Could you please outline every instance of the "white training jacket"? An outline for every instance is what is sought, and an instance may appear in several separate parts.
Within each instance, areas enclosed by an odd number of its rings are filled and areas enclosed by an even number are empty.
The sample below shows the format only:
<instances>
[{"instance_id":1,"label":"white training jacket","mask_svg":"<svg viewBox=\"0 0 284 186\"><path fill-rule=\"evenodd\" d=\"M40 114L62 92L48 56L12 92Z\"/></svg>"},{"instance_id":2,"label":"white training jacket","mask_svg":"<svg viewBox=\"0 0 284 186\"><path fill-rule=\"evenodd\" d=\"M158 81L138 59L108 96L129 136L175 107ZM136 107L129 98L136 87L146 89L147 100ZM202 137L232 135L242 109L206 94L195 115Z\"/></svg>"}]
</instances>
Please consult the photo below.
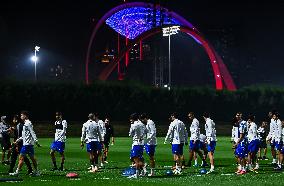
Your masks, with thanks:
<instances>
[{"instance_id":1,"label":"white training jacket","mask_svg":"<svg viewBox=\"0 0 284 186\"><path fill-rule=\"evenodd\" d=\"M213 141L217 141L216 134L215 122L211 119L210 118L206 118L205 128L207 141L209 142Z\"/></svg>"},{"instance_id":2,"label":"white training jacket","mask_svg":"<svg viewBox=\"0 0 284 186\"><path fill-rule=\"evenodd\" d=\"M200 134L199 121L195 118L194 118L191 124L190 129L191 134L190 139L190 140L195 141L200 140Z\"/></svg>"},{"instance_id":3,"label":"white training jacket","mask_svg":"<svg viewBox=\"0 0 284 186\"><path fill-rule=\"evenodd\" d=\"M37 137L33 129L33 126L30 120L29 121L28 119L24 121L24 124L22 132L22 137L21 137L15 142L18 142L22 140L24 146L29 145L35 145L33 144L38 142L38 141Z\"/></svg>"},{"instance_id":4,"label":"white training jacket","mask_svg":"<svg viewBox=\"0 0 284 186\"><path fill-rule=\"evenodd\" d=\"M249 123L247 121L248 125L248 133L247 138L248 136L248 142L250 142L254 140L258 139L257 125L253 122Z\"/></svg>"},{"instance_id":5,"label":"white training jacket","mask_svg":"<svg viewBox=\"0 0 284 186\"><path fill-rule=\"evenodd\" d=\"M172 121L169 127L166 138L165 137L165 142L170 141L172 145L173 144L177 144L186 143L188 142L188 135L187 130L184 123L181 121L177 119L173 120L175 121Z\"/></svg>"},{"instance_id":6,"label":"white training jacket","mask_svg":"<svg viewBox=\"0 0 284 186\"><path fill-rule=\"evenodd\" d=\"M56 131L55 134L55 141L61 142L65 142L66 140L66 135L67 125L67 121L65 120L59 121L61 120L55 122Z\"/></svg>"},{"instance_id":7,"label":"white training jacket","mask_svg":"<svg viewBox=\"0 0 284 186\"><path fill-rule=\"evenodd\" d=\"M99 142L103 141L103 138L101 134L99 124L96 122L92 120L88 120L87 122L83 124L82 130L81 141L84 142L89 143L93 141L97 141Z\"/></svg>"},{"instance_id":8,"label":"white training jacket","mask_svg":"<svg viewBox=\"0 0 284 186\"><path fill-rule=\"evenodd\" d=\"M132 137L133 141L132 146L137 145L144 145L145 142L144 139L146 135L146 128L144 124L139 120L138 121L134 121L133 125L132 123L131 125L129 133L129 136Z\"/></svg>"},{"instance_id":9,"label":"white training jacket","mask_svg":"<svg viewBox=\"0 0 284 186\"><path fill-rule=\"evenodd\" d=\"M148 119L146 127L146 144L149 145L157 145L156 130L155 124L152 120Z\"/></svg>"}]
</instances>

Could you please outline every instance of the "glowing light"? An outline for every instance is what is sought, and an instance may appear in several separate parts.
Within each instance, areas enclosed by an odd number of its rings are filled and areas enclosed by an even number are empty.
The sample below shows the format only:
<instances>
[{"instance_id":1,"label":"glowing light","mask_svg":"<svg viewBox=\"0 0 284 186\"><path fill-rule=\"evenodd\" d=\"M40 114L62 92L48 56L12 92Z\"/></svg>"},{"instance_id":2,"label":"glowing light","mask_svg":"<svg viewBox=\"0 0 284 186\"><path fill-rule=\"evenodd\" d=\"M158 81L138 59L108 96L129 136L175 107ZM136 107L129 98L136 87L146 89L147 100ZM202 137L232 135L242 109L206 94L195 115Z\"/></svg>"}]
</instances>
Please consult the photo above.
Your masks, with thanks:
<instances>
[{"instance_id":1,"label":"glowing light","mask_svg":"<svg viewBox=\"0 0 284 186\"><path fill-rule=\"evenodd\" d=\"M182 25L174 18L170 17L166 11L160 11L160 9L156 9L156 18L154 18L154 12L153 8L137 7L133 7L131 8L127 8L120 11L114 14L106 20L106 24L112 28L117 32L122 35L130 39L134 39L135 38L141 34L153 28L154 27L162 25Z\"/></svg>"},{"instance_id":2,"label":"glowing light","mask_svg":"<svg viewBox=\"0 0 284 186\"><path fill-rule=\"evenodd\" d=\"M180 26L170 26L172 27L167 27L163 28L163 36L168 36L172 35L177 34L180 29Z\"/></svg>"},{"instance_id":3,"label":"glowing light","mask_svg":"<svg viewBox=\"0 0 284 186\"><path fill-rule=\"evenodd\" d=\"M36 56L32 56L31 59L35 64L38 60L38 57Z\"/></svg>"}]
</instances>

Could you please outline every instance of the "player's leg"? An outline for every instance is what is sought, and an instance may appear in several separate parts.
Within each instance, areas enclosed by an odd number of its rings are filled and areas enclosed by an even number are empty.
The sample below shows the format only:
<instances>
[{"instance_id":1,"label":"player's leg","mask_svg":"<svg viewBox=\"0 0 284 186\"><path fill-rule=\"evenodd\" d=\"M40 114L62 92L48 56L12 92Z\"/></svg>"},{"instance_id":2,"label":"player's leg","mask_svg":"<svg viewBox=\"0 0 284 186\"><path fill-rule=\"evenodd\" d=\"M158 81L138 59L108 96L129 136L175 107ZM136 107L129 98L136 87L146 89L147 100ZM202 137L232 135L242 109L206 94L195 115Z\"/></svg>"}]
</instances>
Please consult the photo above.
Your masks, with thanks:
<instances>
[{"instance_id":1,"label":"player's leg","mask_svg":"<svg viewBox=\"0 0 284 186\"><path fill-rule=\"evenodd\" d=\"M14 168L19 154L17 148L16 144L13 144L12 149L11 160L10 167L8 172L11 173L12 173Z\"/></svg>"},{"instance_id":2,"label":"player's leg","mask_svg":"<svg viewBox=\"0 0 284 186\"><path fill-rule=\"evenodd\" d=\"M195 167L199 166L198 165L198 158L196 152L193 152L193 158L195 163L194 164Z\"/></svg>"},{"instance_id":3,"label":"player's leg","mask_svg":"<svg viewBox=\"0 0 284 186\"><path fill-rule=\"evenodd\" d=\"M207 173L210 173L214 171L215 169L214 155L216 144L216 142L215 141L211 141L210 144L209 143L207 149L209 160L210 158L210 167L211 165L209 172Z\"/></svg>"},{"instance_id":4,"label":"player's leg","mask_svg":"<svg viewBox=\"0 0 284 186\"><path fill-rule=\"evenodd\" d=\"M50 155L53 166L54 167L50 170L53 171L58 170L56 162L55 152L57 147L57 143L55 141L51 144L50 149Z\"/></svg>"},{"instance_id":5,"label":"player's leg","mask_svg":"<svg viewBox=\"0 0 284 186\"><path fill-rule=\"evenodd\" d=\"M64 170L65 156L64 152L60 152L61 158L61 164L59 170L62 171Z\"/></svg>"},{"instance_id":6,"label":"player's leg","mask_svg":"<svg viewBox=\"0 0 284 186\"><path fill-rule=\"evenodd\" d=\"M65 156L64 152L65 148L65 143L63 142L59 142L59 148L57 149L59 153L61 156L61 162L59 170L62 171L64 170Z\"/></svg>"}]
</instances>

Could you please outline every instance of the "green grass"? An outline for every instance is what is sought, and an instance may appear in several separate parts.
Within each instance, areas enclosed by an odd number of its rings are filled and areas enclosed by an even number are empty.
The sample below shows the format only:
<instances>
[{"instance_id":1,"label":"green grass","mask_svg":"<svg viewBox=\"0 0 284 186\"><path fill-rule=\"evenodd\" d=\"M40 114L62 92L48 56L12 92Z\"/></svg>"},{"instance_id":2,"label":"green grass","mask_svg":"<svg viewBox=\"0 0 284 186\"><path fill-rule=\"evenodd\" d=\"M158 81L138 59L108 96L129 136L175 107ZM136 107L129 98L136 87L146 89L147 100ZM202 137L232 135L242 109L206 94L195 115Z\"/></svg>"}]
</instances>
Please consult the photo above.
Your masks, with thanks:
<instances>
[{"instance_id":1,"label":"green grass","mask_svg":"<svg viewBox=\"0 0 284 186\"><path fill-rule=\"evenodd\" d=\"M245 185L249 184L254 185L274 185L284 183L284 174L281 172L274 172L272 168L269 164L272 161L260 161L261 168L258 174L254 173L249 173L241 176L233 174L235 170L236 168L234 164L235 162L229 138L221 137L218 140L215 154L216 166L216 173L209 175L200 175L199 172L200 168L186 168L181 176L165 176L166 168L163 167L173 165L171 150L171 146L162 144L164 138L159 138L159 144L156 152L157 176L152 178L143 177L136 180L130 180L121 176L121 171L130 165L129 157L129 153L131 146L131 138L116 138L116 144L110 147L109 159L109 164L106 165L106 168L95 174L89 173L87 171L87 167L89 167L89 162L86 150L80 148L79 138L69 138L66 144L66 160L65 167L69 171L61 172L53 172L49 171L52 167L51 161L49 155L49 146L53 139L42 138L40 141L42 148L35 148L35 153L39 163L39 168L42 174L40 177L31 177L26 175L26 168L25 165L19 177L24 179L24 182L12 183L8 183L0 182L0 185L27 185L31 186L36 185L106 185L121 185L125 186L130 185L185 185ZM5 178L9 177L7 173L8 167L0 164L0 178ZM67 172L76 172L80 175L79 179L72 180L65 177ZM184 150L187 160L188 158L187 145ZM223 174L231 174L233 175L221 175ZM145 159L148 161L147 155Z\"/></svg>"}]
</instances>

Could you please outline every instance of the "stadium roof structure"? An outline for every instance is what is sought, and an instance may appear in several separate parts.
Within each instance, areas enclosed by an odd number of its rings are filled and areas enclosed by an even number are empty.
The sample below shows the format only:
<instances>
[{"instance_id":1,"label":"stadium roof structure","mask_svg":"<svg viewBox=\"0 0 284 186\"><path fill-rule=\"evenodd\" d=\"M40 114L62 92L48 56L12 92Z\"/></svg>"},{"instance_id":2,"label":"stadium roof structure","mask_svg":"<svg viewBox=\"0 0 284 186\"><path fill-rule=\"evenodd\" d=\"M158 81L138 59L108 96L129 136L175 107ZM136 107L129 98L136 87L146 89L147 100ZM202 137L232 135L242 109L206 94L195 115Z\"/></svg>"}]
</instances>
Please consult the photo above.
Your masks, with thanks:
<instances>
[{"instance_id":1,"label":"stadium roof structure","mask_svg":"<svg viewBox=\"0 0 284 186\"><path fill-rule=\"evenodd\" d=\"M165 26L176 25L181 27L181 31L187 34L197 42L202 45L208 55L213 70L215 82L215 86L217 90L227 89L230 90L237 90L236 86L226 66L221 58L217 53L212 46L198 30L197 28L184 18L176 13L158 5L150 4L152 3L136 2L132 2L130 3L125 3L113 8L109 11L99 20L92 33L87 50L86 65L86 83L89 84L89 66L91 53L92 49L95 45L95 37L101 26L105 24L109 26L121 35L132 41L129 43L101 73L99 76L99 80L107 80L109 76L115 69L118 65L120 60L134 47L134 45L151 36L160 33Z\"/></svg>"}]
</instances>

